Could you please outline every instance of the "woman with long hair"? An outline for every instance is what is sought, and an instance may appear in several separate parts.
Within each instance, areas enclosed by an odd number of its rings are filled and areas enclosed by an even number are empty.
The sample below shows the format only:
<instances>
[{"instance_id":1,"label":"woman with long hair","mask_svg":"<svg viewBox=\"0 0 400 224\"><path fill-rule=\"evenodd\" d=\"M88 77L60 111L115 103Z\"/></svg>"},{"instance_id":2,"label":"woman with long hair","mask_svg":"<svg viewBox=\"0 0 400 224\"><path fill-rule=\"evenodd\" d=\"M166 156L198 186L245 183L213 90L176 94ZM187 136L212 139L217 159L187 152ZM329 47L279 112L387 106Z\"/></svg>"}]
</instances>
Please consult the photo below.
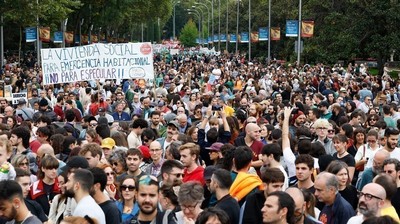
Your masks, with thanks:
<instances>
[{"instance_id":1,"label":"woman with long hair","mask_svg":"<svg viewBox=\"0 0 400 224\"><path fill-rule=\"evenodd\" d=\"M333 156L336 160L338 160L342 161L346 163L348 167L348 172L350 181L352 181L354 175L355 169L355 161L353 156L347 152L347 138L345 135L339 134L333 137L332 141L335 148L337 152L334 153Z\"/></svg>"},{"instance_id":2,"label":"woman with long hair","mask_svg":"<svg viewBox=\"0 0 400 224\"><path fill-rule=\"evenodd\" d=\"M201 121L203 117L202 112L202 104L197 104L199 105L196 105L193 112L190 116L191 122L194 123L197 121Z\"/></svg>"},{"instance_id":3,"label":"woman with long hair","mask_svg":"<svg viewBox=\"0 0 400 224\"><path fill-rule=\"evenodd\" d=\"M331 162L329 166L327 167L326 171L333 174L337 177L339 184L339 191L340 195L350 203L355 210L356 210L358 205L357 190L354 186L350 184L351 180L349 174L349 168L345 162L336 160Z\"/></svg>"},{"instance_id":4,"label":"woman with long hair","mask_svg":"<svg viewBox=\"0 0 400 224\"><path fill-rule=\"evenodd\" d=\"M29 197L39 203L47 216L49 213L50 207L50 203L54 197L56 195L60 193L60 188L57 177L57 171L59 164L58 160L54 157L46 154L41 158L38 173L38 178L40 179L32 184Z\"/></svg>"},{"instance_id":5,"label":"woman with long hair","mask_svg":"<svg viewBox=\"0 0 400 224\"><path fill-rule=\"evenodd\" d=\"M191 139L194 143L197 143L198 139L198 127L194 126L193 125L190 129L189 127L187 134Z\"/></svg>"},{"instance_id":6,"label":"woman with long hair","mask_svg":"<svg viewBox=\"0 0 400 224\"><path fill-rule=\"evenodd\" d=\"M111 166L107 164L103 164L100 168L104 170L104 171L107 176L107 181L106 186L104 192L107 195L112 199L116 199L117 193L116 179L116 175L114 171Z\"/></svg>"},{"instance_id":7,"label":"woman with long hair","mask_svg":"<svg viewBox=\"0 0 400 224\"><path fill-rule=\"evenodd\" d=\"M50 211L48 217L51 222L56 224L60 223L63 218L70 216L71 216L76 206L76 202L74 198L70 198L65 196L65 193L64 195L66 189L64 185L67 181L68 179L67 174L68 173L64 172L57 177L58 181L58 184L61 191L61 193L55 196L52 201L50 208Z\"/></svg>"},{"instance_id":8,"label":"woman with long hair","mask_svg":"<svg viewBox=\"0 0 400 224\"><path fill-rule=\"evenodd\" d=\"M357 169L361 171L367 168L373 167L372 166L373 162L373 158L376 152L380 147L378 143L378 132L374 130L370 130L367 134L367 143L362 145L359 147L355 156L356 167L360 167Z\"/></svg>"},{"instance_id":9,"label":"woman with long hair","mask_svg":"<svg viewBox=\"0 0 400 224\"><path fill-rule=\"evenodd\" d=\"M190 96L189 102L187 102L187 107L188 105L189 112L191 115L194 114L197 103L197 97L196 93L191 93Z\"/></svg>"},{"instance_id":10,"label":"woman with long hair","mask_svg":"<svg viewBox=\"0 0 400 224\"><path fill-rule=\"evenodd\" d=\"M111 134L111 138L114 139L115 143L115 147L119 148L117 149L122 149L126 151L129 148L127 140L127 137L124 132L114 132Z\"/></svg>"},{"instance_id":11,"label":"woman with long hair","mask_svg":"<svg viewBox=\"0 0 400 224\"><path fill-rule=\"evenodd\" d=\"M88 143L95 143L100 144L99 137L96 131L97 130L95 130L91 128L89 128L86 133L85 138L86 139Z\"/></svg>"},{"instance_id":12,"label":"woman with long hair","mask_svg":"<svg viewBox=\"0 0 400 224\"><path fill-rule=\"evenodd\" d=\"M361 146L365 144L366 136L365 129L361 128L356 128L353 133L353 145L349 147L348 147L347 151L354 157L357 152L357 151Z\"/></svg>"},{"instance_id":13,"label":"woman with long hair","mask_svg":"<svg viewBox=\"0 0 400 224\"><path fill-rule=\"evenodd\" d=\"M120 196L120 200L115 202L118 208L118 209L121 213L122 223L126 223L134 217L139 212L139 208L137 202L136 204L135 196L136 190L135 183L135 179L132 175L128 175L123 178L119 187Z\"/></svg>"}]
</instances>

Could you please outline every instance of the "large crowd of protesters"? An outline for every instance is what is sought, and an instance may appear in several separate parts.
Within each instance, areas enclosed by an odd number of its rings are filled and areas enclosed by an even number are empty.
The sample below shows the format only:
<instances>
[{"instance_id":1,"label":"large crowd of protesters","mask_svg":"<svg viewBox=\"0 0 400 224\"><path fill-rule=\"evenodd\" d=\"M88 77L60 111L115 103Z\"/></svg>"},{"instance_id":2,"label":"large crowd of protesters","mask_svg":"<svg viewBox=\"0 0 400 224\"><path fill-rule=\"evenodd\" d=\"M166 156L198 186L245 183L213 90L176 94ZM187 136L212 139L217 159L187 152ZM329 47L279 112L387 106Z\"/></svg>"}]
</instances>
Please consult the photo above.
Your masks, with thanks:
<instances>
[{"instance_id":1,"label":"large crowd of protesters","mask_svg":"<svg viewBox=\"0 0 400 224\"><path fill-rule=\"evenodd\" d=\"M129 223L210 224L307 223L340 224L351 223L399 223L400 205L400 144L399 138L400 118L400 82L389 75L386 67L382 76L371 75L367 64L329 65L320 64L299 66L273 61L268 64L262 60L247 61L243 55L154 55L154 80L91 80L42 86L42 73L33 55L27 54L21 60L10 55L1 71L3 96L8 85L13 93L27 92L28 97L12 101L6 97L0 99L0 223L109 224Z\"/></svg>"}]
</instances>

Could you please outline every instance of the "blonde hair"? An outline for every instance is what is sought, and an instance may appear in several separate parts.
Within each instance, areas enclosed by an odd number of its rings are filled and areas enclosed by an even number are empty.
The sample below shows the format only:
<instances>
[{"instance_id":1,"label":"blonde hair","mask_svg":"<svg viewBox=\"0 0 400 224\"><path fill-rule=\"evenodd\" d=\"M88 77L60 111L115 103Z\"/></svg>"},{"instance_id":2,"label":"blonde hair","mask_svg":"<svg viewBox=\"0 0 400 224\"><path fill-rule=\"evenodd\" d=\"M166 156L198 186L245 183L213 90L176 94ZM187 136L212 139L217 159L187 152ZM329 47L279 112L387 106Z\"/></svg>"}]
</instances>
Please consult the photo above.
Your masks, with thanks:
<instances>
[{"instance_id":1,"label":"blonde hair","mask_svg":"<svg viewBox=\"0 0 400 224\"><path fill-rule=\"evenodd\" d=\"M196 160L198 159L200 152L200 148L197 144L193 143L187 143L179 147L179 151L184 151L182 150L189 149L190 151L190 155L194 155L196 156Z\"/></svg>"},{"instance_id":2,"label":"blonde hair","mask_svg":"<svg viewBox=\"0 0 400 224\"><path fill-rule=\"evenodd\" d=\"M329 123L327 119L318 119L318 121L317 119L313 125L313 128L318 128L322 127L329 128L331 124Z\"/></svg>"}]
</instances>

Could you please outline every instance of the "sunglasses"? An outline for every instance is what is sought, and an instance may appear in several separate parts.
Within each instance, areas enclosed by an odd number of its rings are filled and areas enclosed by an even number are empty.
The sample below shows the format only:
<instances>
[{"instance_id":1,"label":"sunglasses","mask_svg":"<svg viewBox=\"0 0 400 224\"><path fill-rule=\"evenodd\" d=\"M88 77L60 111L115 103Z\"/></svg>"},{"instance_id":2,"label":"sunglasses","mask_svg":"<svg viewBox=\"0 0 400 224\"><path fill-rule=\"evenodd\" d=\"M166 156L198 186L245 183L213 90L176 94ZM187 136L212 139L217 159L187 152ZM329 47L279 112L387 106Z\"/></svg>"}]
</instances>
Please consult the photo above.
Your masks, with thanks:
<instances>
[{"instance_id":1,"label":"sunglasses","mask_svg":"<svg viewBox=\"0 0 400 224\"><path fill-rule=\"evenodd\" d=\"M99 124L95 123L91 123L90 126L93 127L97 126Z\"/></svg>"},{"instance_id":2,"label":"sunglasses","mask_svg":"<svg viewBox=\"0 0 400 224\"><path fill-rule=\"evenodd\" d=\"M114 176L115 174L115 172L110 172L105 174L108 176Z\"/></svg>"},{"instance_id":3,"label":"sunglasses","mask_svg":"<svg viewBox=\"0 0 400 224\"><path fill-rule=\"evenodd\" d=\"M27 162L23 162L25 163L21 163L19 164L20 166L29 165L29 163Z\"/></svg>"},{"instance_id":4,"label":"sunglasses","mask_svg":"<svg viewBox=\"0 0 400 224\"><path fill-rule=\"evenodd\" d=\"M135 190L135 186L131 185L121 185L120 188L121 191L126 191L128 189L130 191L134 191Z\"/></svg>"},{"instance_id":5,"label":"sunglasses","mask_svg":"<svg viewBox=\"0 0 400 224\"><path fill-rule=\"evenodd\" d=\"M336 131L332 130L328 130L328 133L334 133Z\"/></svg>"}]
</instances>

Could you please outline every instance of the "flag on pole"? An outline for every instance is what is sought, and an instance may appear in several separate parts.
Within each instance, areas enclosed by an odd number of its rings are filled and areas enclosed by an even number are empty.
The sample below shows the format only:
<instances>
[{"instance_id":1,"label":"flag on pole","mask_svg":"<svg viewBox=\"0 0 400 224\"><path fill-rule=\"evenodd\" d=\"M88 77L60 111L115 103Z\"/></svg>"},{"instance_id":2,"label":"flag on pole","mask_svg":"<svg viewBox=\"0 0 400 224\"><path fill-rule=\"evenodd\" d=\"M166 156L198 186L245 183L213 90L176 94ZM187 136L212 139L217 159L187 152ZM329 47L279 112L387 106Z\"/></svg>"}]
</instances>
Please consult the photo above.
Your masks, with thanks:
<instances>
[{"instance_id":1,"label":"flag on pole","mask_svg":"<svg viewBox=\"0 0 400 224\"><path fill-rule=\"evenodd\" d=\"M301 33L301 37L313 37L314 29L314 21L302 21Z\"/></svg>"},{"instance_id":2,"label":"flag on pole","mask_svg":"<svg viewBox=\"0 0 400 224\"><path fill-rule=\"evenodd\" d=\"M46 42L50 42L50 27L43 27L39 29L40 34L39 38L40 36L40 41Z\"/></svg>"},{"instance_id":3,"label":"flag on pole","mask_svg":"<svg viewBox=\"0 0 400 224\"><path fill-rule=\"evenodd\" d=\"M280 40L280 27L272 27L271 30L271 40Z\"/></svg>"},{"instance_id":4,"label":"flag on pole","mask_svg":"<svg viewBox=\"0 0 400 224\"><path fill-rule=\"evenodd\" d=\"M254 43L260 42L259 41L259 32L251 32L251 42Z\"/></svg>"},{"instance_id":5,"label":"flag on pole","mask_svg":"<svg viewBox=\"0 0 400 224\"><path fill-rule=\"evenodd\" d=\"M65 37L65 42L68 44L73 44L74 37L74 33L73 31L69 31L64 33Z\"/></svg>"}]
</instances>

